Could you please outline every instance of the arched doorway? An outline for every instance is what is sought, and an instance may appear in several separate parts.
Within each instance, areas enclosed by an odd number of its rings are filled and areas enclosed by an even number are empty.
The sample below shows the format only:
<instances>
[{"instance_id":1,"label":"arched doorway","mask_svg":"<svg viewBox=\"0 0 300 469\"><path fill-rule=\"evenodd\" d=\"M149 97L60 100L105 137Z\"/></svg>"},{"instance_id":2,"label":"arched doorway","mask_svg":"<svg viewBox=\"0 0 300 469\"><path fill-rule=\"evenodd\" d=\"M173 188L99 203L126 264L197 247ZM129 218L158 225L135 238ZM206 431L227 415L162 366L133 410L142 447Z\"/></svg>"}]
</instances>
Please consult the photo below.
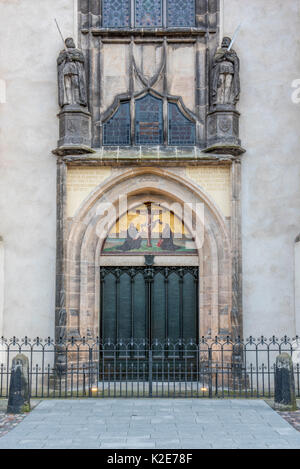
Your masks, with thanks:
<instances>
[{"instance_id":1,"label":"arched doorway","mask_svg":"<svg viewBox=\"0 0 300 469\"><path fill-rule=\"evenodd\" d=\"M144 340L150 344L154 339L163 342L170 339L173 343L179 340L198 341L198 293L199 277L198 254L195 241L182 219L162 203L154 202L150 200L129 210L116 221L103 244L102 255L106 260L106 266L101 266L101 300L100 337L104 343L109 339L116 343L121 339ZM112 265L114 258L118 259L118 266Z\"/></svg>"},{"instance_id":2,"label":"arched doorway","mask_svg":"<svg viewBox=\"0 0 300 469\"><path fill-rule=\"evenodd\" d=\"M194 276L188 268L196 268L198 273L196 328L195 337L219 335L221 330L231 332L232 278L232 263L230 239L230 228L208 195L183 177L166 170L151 168L134 168L110 178L98 187L84 202L78 210L66 232L65 276L66 336L97 337L101 334L100 326L103 312L101 304L101 271L117 268L145 268L145 254L154 255L152 268L157 269L157 278L161 280L166 274L165 268L179 268L171 278L177 292L176 282L182 281L180 268L184 269L189 279ZM127 212L149 202L162 207L169 207L175 204L174 215L181 219L184 205L192 207L184 219L185 227L195 235L195 222L198 221L195 242L195 251L191 256L186 252L180 255L177 250L170 255L162 255L158 252L124 252L110 253L106 251L105 243L116 222ZM127 206L124 210L119 202L120 194L126 196ZM131 283L130 270L124 277L124 285ZM204 209L200 216L195 208L198 203ZM155 240L156 250L161 250L159 240ZM166 294L166 290L162 289L160 295ZM124 245L126 238L118 246ZM178 241L173 239L175 246Z\"/></svg>"}]
</instances>

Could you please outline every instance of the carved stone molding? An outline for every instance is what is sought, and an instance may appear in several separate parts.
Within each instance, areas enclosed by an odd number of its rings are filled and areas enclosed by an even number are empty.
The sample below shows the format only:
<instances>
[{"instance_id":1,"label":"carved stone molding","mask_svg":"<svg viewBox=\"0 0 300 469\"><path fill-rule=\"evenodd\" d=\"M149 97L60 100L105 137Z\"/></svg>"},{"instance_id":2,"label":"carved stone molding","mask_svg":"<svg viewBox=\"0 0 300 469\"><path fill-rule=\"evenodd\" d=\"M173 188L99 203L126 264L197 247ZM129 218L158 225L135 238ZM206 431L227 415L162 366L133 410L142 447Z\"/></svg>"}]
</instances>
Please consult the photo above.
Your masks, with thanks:
<instances>
[{"instance_id":1,"label":"carved stone molding","mask_svg":"<svg viewBox=\"0 0 300 469\"><path fill-rule=\"evenodd\" d=\"M213 153L230 154L236 156L240 155L246 151L241 146L241 142L239 138L239 119L240 115L238 111L234 110L219 110L217 111L213 111L208 114L207 123L207 148L203 150L206 153L215 152Z\"/></svg>"},{"instance_id":2,"label":"carved stone molding","mask_svg":"<svg viewBox=\"0 0 300 469\"><path fill-rule=\"evenodd\" d=\"M52 152L55 154L61 156L69 154L75 155L92 153L93 151L91 147L91 114L82 108L69 106L64 108L58 115L60 124L59 125L59 136L58 147Z\"/></svg>"}]
</instances>

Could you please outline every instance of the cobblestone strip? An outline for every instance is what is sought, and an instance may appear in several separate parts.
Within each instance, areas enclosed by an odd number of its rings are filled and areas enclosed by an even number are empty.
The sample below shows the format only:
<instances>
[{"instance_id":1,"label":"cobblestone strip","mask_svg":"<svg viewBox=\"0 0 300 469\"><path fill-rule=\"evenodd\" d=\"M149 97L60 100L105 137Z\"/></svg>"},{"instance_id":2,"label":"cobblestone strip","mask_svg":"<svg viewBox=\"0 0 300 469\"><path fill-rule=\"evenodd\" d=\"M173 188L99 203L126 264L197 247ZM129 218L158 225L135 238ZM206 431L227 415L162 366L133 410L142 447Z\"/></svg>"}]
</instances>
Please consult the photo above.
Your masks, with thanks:
<instances>
[{"instance_id":1,"label":"cobblestone strip","mask_svg":"<svg viewBox=\"0 0 300 469\"><path fill-rule=\"evenodd\" d=\"M26 414L14 415L9 415L3 412L0 412L0 438L7 434L7 433L13 429L25 418Z\"/></svg>"},{"instance_id":2,"label":"cobblestone strip","mask_svg":"<svg viewBox=\"0 0 300 469\"><path fill-rule=\"evenodd\" d=\"M298 431L300 432L300 410L293 412L278 412L281 417L283 418L290 424Z\"/></svg>"}]
</instances>

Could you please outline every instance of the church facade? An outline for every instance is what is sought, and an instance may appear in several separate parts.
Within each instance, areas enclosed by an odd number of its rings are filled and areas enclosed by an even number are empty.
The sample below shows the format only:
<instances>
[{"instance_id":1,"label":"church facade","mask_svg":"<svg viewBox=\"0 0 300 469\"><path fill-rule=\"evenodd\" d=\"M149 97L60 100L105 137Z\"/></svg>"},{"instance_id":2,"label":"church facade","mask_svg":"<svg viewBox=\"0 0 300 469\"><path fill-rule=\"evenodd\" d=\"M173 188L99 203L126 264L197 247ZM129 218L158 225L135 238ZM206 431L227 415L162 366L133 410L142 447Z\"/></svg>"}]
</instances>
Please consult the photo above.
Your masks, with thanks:
<instances>
[{"instance_id":1,"label":"church facade","mask_svg":"<svg viewBox=\"0 0 300 469\"><path fill-rule=\"evenodd\" d=\"M3 26L13 19L21 33L11 38L4 26L1 35L0 78L5 85L0 109L1 187L1 271L0 334L6 336L81 337L117 340L121 339L198 340L202 337L296 335L299 330L299 281L300 165L297 126L300 110L297 95L300 55L295 39L300 21L300 3L295 1L179 0L92 0L44 1L40 6L31 0L25 5L9 1L1 4Z\"/></svg>"}]
</instances>

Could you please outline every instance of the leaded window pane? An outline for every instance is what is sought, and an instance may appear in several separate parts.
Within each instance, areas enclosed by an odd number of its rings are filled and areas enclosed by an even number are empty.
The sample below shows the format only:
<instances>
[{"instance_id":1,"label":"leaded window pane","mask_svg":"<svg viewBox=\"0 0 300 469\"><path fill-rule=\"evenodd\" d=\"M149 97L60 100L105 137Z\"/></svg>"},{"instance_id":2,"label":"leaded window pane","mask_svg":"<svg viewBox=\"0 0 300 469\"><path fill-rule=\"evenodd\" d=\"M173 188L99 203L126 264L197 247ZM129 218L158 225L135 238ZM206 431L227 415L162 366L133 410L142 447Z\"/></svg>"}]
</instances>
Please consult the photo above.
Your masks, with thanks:
<instances>
[{"instance_id":1,"label":"leaded window pane","mask_svg":"<svg viewBox=\"0 0 300 469\"><path fill-rule=\"evenodd\" d=\"M122 28L130 26L130 0L103 0L103 9L102 13L103 15L103 19L102 26L109 28Z\"/></svg>"},{"instance_id":2,"label":"leaded window pane","mask_svg":"<svg viewBox=\"0 0 300 469\"><path fill-rule=\"evenodd\" d=\"M139 145L159 145L163 143L163 101L149 94L146 95L146 96L136 101L136 143Z\"/></svg>"},{"instance_id":3,"label":"leaded window pane","mask_svg":"<svg viewBox=\"0 0 300 469\"><path fill-rule=\"evenodd\" d=\"M195 0L167 0L167 9L168 27L191 27L195 26Z\"/></svg>"},{"instance_id":4,"label":"leaded window pane","mask_svg":"<svg viewBox=\"0 0 300 469\"><path fill-rule=\"evenodd\" d=\"M140 27L144 28L151 27L162 27L162 0L136 0L135 9L135 23L136 27Z\"/></svg>"},{"instance_id":5,"label":"leaded window pane","mask_svg":"<svg viewBox=\"0 0 300 469\"><path fill-rule=\"evenodd\" d=\"M131 145L131 140L130 136L131 132L130 125L130 102L125 103L121 103L118 110L108 122L104 123L103 128L103 145Z\"/></svg>"},{"instance_id":6,"label":"leaded window pane","mask_svg":"<svg viewBox=\"0 0 300 469\"><path fill-rule=\"evenodd\" d=\"M175 103L168 103L168 116L169 138L169 145L175 145L179 146L190 145L195 145L195 124L186 117L183 114Z\"/></svg>"}]
</instances>

